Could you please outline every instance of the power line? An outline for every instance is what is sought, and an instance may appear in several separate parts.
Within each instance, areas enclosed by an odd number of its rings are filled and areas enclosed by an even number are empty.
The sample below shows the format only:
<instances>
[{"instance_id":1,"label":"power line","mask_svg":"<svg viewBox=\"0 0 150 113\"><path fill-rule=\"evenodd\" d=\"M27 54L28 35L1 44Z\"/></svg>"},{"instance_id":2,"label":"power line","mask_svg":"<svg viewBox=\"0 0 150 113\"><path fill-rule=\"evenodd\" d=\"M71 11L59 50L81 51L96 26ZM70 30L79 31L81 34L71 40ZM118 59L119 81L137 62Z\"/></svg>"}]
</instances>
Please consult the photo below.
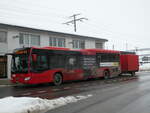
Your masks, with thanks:
<instances>
[{"instance_id":1,"label":"power line","mask_svg":"<svg viewBox=\"0 0 150 113\"><path fill-rule=\"evenodd\" d=\"M63 17L59 15L57 15L53 13L46 11L35 10L34 8L34 10L30 9L16 8L6 8L8 9L4 8L1 8L0 11L2 11L10 13L15 13L23 15L26 14L34 16L34 15L38 16L36 15L43 17L49 17L49 19L52 15L54 19L54 15L57 19L59 17L61 19L65 19L68 17Z\"/></svg>"},{"instance_id":2,"label":"power line","mask_svg":"<svg viewBox=\"0 0 150 113\"><path fill-rule=\"evenodd\" d=\"M28 20L26 19L31 20L35 19L33 20L35 21L41 21L42 19L42 23L47 21L47 23L51 23L49 22L54 23L58 23L58 20L56 19L50 18L50 16L46 15L41 15L43 14L39 15L41 14L36 14L24 12L23 13L14 11L10 11L4 10L3 12L0 8L0 13L1 13L0 17L4 17L9 19L16 18L17 20L18 16L20 18L24 18L20 20ZM61 19L63 18L59 18L57 19ZM26 18L29 17L31 18Z\"/></svg>"},{"instance_id":3,"label":"power line","mask_svg":"<svg viewBox=\"0 0 150 113\"><path fill-rule=\"evenodd\" d=\"M49 8L43 7L45 8L41 7L36 8L38 7L34 8L35 7L26 7L22 6L22 4L19 5L15 4L11 4L11 6L6 6L6 4L2 5L4 4L0 4L1 10L4 10L17 12L20 13L18 12L22 13L26 13L35 15L39 15L50 16L48 17L53 16L54 18L54 16L58 18L64 19L69 18L65 15L60 13L59 14L55 12L57 11L53 12L52 10L49 10Z\"/></svg>"},{"instance_id":4,"label":"power line","mask_svg":"<svg viewBox=\"0 0 150 113\"><path fill-rule=\"evenodd\" d=\"M44 12L44 11L48 13L52 14L58 17L65 18L66 19L67 18L65 14L59 13L57 13L61 11L59 9L57 12L57 9L51 8L48 6L47 8L47 5L42 6L44 5L42 4L37 4L38 0L36 3L31 2L29 3L24 1L19 1L15 2L12 2L10 6L9 6L7 2L6 3L4 2L0 3L0 7L2 8L6 8L9 9L14 8L12 9L18 8L17 11L18 13L18 9L20 12L20 8L22 10L29 11L30 14L32 11L41 12L41 10L43 14ZM28 7L25 7L27 4L28 3ZM66 11L65 9L64 13ZM61 10L62 12L62 9Z\"/></svg>"},{"instance_id":5,"label":"power line","mask_svg":"<svg viewBox=\"0 0 150 113\"><path fill-rule=\"evenodd\" d=\"M74 19L70 21L67 22L62 24L70 25L68 24L73 24L74 26L74 31L76 32L77 31L77 27L76 22L78 21L83 22L83 20L88 20L88 19L83 17L81 18L77 18L77 16L81 15L79 14L75 14L69 17Z\"/></svg>"}]
</instances>

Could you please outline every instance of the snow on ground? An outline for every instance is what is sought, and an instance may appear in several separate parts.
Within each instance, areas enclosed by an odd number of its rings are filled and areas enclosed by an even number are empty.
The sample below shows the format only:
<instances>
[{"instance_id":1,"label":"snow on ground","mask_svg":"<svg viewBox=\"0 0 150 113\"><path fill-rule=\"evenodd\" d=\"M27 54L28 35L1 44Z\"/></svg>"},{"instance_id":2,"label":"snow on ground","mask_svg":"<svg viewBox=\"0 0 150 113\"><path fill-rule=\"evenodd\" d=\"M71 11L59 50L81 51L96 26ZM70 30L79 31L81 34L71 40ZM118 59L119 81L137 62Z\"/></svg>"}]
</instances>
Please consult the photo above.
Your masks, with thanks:
<instances>
[{"instance_id":1,"label":"snow on ground","mask_svg":"<svg viewBox=\"0 0 150 113\"><path fill-rule=\"evenodd\" d=\"M150 63L147 63L140 65L139 69L140 67L140 71L150 71Z\"/></svg>"},{"instance_id":2,"label":"snow on ground","mask_svg":"<svg viewBox=\"0 0 150 113\"><path fill-rule=\"evenodd\" d=\"M37 98L29 97L8 97L0 99L0 113L43 113L47 111L61 106L81 100L91 97L93 95L87 95L85 96L72 96L62 97L55 99L50 100L46 99Z\"/></svg>"}]
</instances>

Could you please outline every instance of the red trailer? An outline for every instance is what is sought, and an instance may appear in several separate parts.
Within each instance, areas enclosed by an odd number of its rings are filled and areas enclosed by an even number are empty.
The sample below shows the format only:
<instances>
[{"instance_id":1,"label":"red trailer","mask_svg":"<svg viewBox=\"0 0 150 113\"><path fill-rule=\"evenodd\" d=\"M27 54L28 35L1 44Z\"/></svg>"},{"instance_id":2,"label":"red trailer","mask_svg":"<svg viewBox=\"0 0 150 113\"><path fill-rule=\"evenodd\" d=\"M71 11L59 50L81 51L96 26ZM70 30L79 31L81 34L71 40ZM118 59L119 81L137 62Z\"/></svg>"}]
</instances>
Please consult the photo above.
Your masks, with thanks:
<instances>
[{"instance_id":1,"label":"red trailer","mask_svg":"<svg viewBox=\"0 0 150 113\"><path fill-rule=\"evenodd\" d=\"M136 73L139 69L139 62L138 55L134 54L136 53L130 52L121 52L120 58L121 68L121 73L131 73L129 74L135 75L135 71Z\"/></svg>"}]
</instances>

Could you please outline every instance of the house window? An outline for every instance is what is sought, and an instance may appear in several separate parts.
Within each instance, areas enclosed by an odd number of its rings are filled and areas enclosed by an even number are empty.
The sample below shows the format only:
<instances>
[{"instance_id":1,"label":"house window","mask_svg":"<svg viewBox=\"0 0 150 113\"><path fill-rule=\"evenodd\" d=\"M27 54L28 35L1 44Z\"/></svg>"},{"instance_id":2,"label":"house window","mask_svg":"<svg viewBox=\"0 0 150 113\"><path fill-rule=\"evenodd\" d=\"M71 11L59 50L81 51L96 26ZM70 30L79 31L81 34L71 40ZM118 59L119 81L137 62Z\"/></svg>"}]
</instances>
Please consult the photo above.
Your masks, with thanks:
<instances>
[{"instance_id":1,"label":"house window","mask_svg":"<svg viewBox=\"0 0 150 113\"><path fill-rule=\"evenodd\" d=\"M103 43L96 43L96 48L104 49L103 48Z\"/></svg>"},{"instance_id":2,"label":"house window","mask_svg":"<svg viewBox=\"0 0 150 113\"><path fill-rule=\"evenodd\" d=\"M80 41L76 40L73 40L73 48L79 48L79 44L77 43Z\"/></svg>"},{"instance_id":3,"label":"house window","mask_svg":"<svg viewBox=\"0 0 150 113\"><path fill-rule=\"evenodd\" d=\"M0 32L0 43L7 43L7 32L1 31Z\"/></svg>"},{"instance_id":4,"label":"house window","mask_svg":"<svg viewBox=\"0 0 150 113\"><path fill-rule=\"evenodd\" d=\"M35 35L29 34L20 33L19 43L22 45L27 46L40 46L40 36L39 35Z\"/></svg>"},{"instance_id":5,"label":"house window","mask_svg":"<svg viewBox=\"0 0 150 113\"><path fill-rule=\"evenodd\" d=\"M50 46L61 47L65 47L65 39L63 38L54 38L50 37L49 40L49 44Z\"/></svg>"},{"instance_id":6,"label":"house window","mask_svg":"<svg viewBox=\"0 0 150 113\"><path fill-rule=\"evenodd\" d=\"M30 35L31 37L31 45L35 46L33 45L37 46L40 46L40 36L38 35Z\"/></svg>"},{"instance_id":7,"label":"house window","mask_svg":"<svg viewBox=\"0 0 150 113\"><path fill-rule=\"evenodd\" d=\"M53 43L52 41L53 45L51 46L57 46L57 43L56 38L53 38Z\"/></svg>"},{"instance_id":8,"label":"house window","mask_svg":"<svg viewBox=\"0 0 150 113\"><path fill-rule=\"evenodd\" d=\"M73 40L73 44L72 42L73 46L73 48L76 49L85 49L85 41L81 40Z\"/></svg>"},{"instance_id":9,"label":"house window","mask_svg":"<svg viewBox=\"0 0 150 113\"><path fill-rule=\"evenodd\" d=\"M29 34L24 34L20 33L20 37L19 40L20 44L22 44L29 45Z\"/></svg>"}]
</instances>

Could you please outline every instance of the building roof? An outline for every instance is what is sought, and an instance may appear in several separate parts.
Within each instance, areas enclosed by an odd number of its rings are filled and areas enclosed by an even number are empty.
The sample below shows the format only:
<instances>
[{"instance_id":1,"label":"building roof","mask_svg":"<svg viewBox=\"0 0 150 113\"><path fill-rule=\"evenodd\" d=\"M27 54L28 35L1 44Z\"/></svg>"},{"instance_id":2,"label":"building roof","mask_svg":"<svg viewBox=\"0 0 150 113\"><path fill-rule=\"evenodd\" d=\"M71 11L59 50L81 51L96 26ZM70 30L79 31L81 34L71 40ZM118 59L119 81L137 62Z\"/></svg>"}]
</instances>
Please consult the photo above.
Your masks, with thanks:
<instances>
[{"instance_id":1,"label":"building roof","mask_svg":"<svg viewBox=\"0 0 150 113\"><path fill-rule=\"evenodd\" d=\"M2 26L6 27L4 26L8 27L12 27L25 29L34 30L42 32L47 32L47 33L56 35L69 36L75 38L79 37L80 38L87 38L85 39L89 38L88 39L100 40L105 42L108 41L107 39L95 37L90 36L86 36L82 35L74 34L67 33L54 31L44 29L36 28L35 28L31 26L32 27L27 26L17 25L2 23L0 23L0 26Z\"/></svg>"}]
</instances>

